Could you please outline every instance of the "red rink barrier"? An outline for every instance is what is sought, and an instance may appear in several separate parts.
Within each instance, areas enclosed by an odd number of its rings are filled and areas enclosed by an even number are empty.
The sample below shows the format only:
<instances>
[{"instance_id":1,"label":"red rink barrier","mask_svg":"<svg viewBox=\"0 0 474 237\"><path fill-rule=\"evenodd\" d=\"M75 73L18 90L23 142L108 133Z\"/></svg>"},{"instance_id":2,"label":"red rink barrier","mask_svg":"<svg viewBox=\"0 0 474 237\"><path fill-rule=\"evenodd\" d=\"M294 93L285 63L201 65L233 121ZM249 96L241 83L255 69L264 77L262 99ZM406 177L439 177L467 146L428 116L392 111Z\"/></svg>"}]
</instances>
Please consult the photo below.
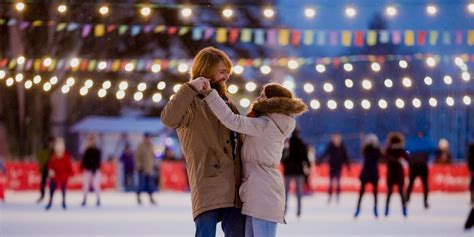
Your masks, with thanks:
<instances>
[{"instance_id":1,"label":"red rink barrier","mask_svg":"<svg viewBox=\"0 0 474 237\"><path fill-rule=\"evenodd\" d=\"M38 189L41 181L41 176L36 162L5 162L6 173L5 182L5 188L13 190L27 190ZM101 189L116 188L116 165L112 162L103 162L101 169ZM82 189L82 173L79 162L73 162L73 176L69 180L68 185L68 189Z\"/></svg>"},{"instance_id":2,"label":"red rink barrier","mask_svg":"<svg viewBox=\"0 0 474 237\"><path fill-rule=\"evenodd\" d=\"M463 164L454 164L450 165L430 165L429 182L429 191L456 192L465 192L469 190L470 174L467 165ZM5 188L15 190L24 190L39 189L40 177L36 162L6 162L5 166L8 174L4 178ZM163 161L160 168L161 182L161 188L166 190L183 191L189 190L185 166L185 162L173 161ZM324 164L320 166L313 167L312 172L308 180L309 186L304 189L307 191L312 191L323 192L327 191L329 170L328 165ZM341 180L341 190L349 192L358 192L360 185L359 176L361 168L360 164L353 164L350 171L344 168ZM116 187L116 165L112 162L106 162L102 164L101 173L101 187L104 189ZM73 165L74 174L69 181L68 188L75 189L80 189L82 186L82 173L80 172L79 163L75 162ZM380 173L380 177L378 185L380 192L386 192L386 165L380 165L379 169ZM422 192L422 187L421 180L417 177L414 187L414 192ZM405 172L405 185L408 186L408 170L406 167ZM366 191L371 189L370 184Z\"/></svg>"}]
</instances>

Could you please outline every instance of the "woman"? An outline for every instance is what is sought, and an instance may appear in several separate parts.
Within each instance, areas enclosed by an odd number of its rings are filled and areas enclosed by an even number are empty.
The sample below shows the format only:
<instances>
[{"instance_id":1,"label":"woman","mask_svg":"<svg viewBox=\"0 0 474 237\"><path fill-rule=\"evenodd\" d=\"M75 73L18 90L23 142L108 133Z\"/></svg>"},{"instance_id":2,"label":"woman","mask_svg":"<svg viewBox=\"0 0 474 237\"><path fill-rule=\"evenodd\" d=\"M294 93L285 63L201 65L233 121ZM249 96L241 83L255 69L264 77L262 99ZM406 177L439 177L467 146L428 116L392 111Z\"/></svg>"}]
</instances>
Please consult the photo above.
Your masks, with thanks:
<instances>
[{"instance_id":1,"label":"woman","mask_svg":"<svg viewBox=\"0 0 474 237\"><path fill-rule=\"evenodd\" d=\"M66 192L67 184L69 177L73 175L72 164L68 154L65 150L65 146L63 138L57 138L54 145L54 152L51 157L49 161L48 167L48 171L50 179L50 196L49 201L46 207L46 211L50 209L52 205L53 199L54 194L57 187L60 187L62 192L62 208L66 210Z\"/></svg>"},{"instance_id":2,"label":"woman","mask_svg":"<svg viewBox=\"0 0 474 237\"><path fill-rule=\"evenodd\" d=\"M373 188L374 202L374 207L373 211L375 217L378 217L377 201L378 191L378 180L379 178L378 163L382 155L382 153L379 147L379 140L375 134L368 134L364 139L362 149L362 153L364 161L362 170L360 174L361 187L360 188L359 197L355 214L353 215L357 218L360 213L360 207L363 195L365 191L365 187L367 184L371 184Z\"/></svg>"},{"instance_id":3,"label":"woman","mask_svg":"<svg viewBox=\"0 0 474 237\"><path fill-rule=\"evenodd\" d=\"M231 130L247 135L242 148L243 180L239 193L243 203L242 213L247 215L245 230L245 236L276 236L277 223L286 223L284 219L285 203L285 190L283 178L278 168L284 146L284 142L294 129L296 123L295 116L307 111L307 107L300 99L296 99L289 90L278 84L269 84L265 85L260 95L252 105L250 113L246 116L234 114L215 90L211 90L209 82L206 78L198 78L201 82L191 82L192 86L198 91L206 95L205 100L214 114L225 126Z\"/></svg>"},{"instance_id":4,"label":"woman","mask_svg":"<svg viewBox=\"0 0 474 237\"><path fill-rule=\"evenodd\" d=\"M386 149L384 154L387 161L387 195L385 212L385 216L388 216L389 212L389 205L393 187L396 185L398 186L399 192L401 198L403 215L406 217L407 213L405 197L404 190L404 172L403 167L401 163L401 158L408 160L408 154L405 150L405 141L404 137L401 133L397 132L392 132L388 134Z\"/></svg>"},{"instance_id":5,"label":"woman","mask_svg":"<svg viewBox=\"0 0 474 237\"><path fill-rule=\"evenodd\" d=\"M443 165L452 163L451 162L452 158L449 147L449 142L445 139L443 138L439 140L438 147L435 154L435 159L434 163L437 164L441 164Z\"/></svg>"}]
</instances>

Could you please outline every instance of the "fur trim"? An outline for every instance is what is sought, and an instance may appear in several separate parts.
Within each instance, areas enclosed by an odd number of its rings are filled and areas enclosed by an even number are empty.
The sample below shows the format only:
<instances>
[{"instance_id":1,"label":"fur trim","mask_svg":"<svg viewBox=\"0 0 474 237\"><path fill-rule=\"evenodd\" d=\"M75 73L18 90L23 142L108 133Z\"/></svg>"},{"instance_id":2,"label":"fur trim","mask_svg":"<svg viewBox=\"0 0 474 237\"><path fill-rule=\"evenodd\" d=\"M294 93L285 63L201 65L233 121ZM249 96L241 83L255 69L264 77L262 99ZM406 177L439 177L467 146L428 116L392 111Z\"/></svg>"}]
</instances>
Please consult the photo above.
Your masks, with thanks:
<instances>
[{"instance_id":1,"label":"fur trim","mask_svg":"<svg viewBox=\"0 0 474 237\"><path fill-rule=\"evenodd\" d=\"M274 97L269 99L259 102L258 101L252 104L252 110L256 112L261 115L265 115L273 113L280 113L285 114L290 116L294 116L299 115L307 111L308 109L305 103L301 99L297 98Z\"/></svg>"}]
</instances>

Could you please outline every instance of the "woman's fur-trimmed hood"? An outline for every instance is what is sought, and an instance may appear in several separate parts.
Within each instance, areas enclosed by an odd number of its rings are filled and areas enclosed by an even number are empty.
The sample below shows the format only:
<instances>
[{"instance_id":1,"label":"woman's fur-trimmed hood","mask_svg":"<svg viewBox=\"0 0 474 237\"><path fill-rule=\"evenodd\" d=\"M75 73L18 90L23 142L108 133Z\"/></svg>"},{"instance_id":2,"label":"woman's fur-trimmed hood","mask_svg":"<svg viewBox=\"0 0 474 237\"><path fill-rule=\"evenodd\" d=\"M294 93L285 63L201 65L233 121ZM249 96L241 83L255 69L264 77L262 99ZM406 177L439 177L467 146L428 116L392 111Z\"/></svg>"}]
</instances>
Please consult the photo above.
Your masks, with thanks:
<instances>
[{"instance_id":1,"label":"woman's fur-trimmed hood","mask_svg":"<svg viewBox=\"0 0 474 237\"><path fill-rule=\"evenodd\" d=\"M307 105L300 99L298 98L275 97L259 102L257 101L252 104L251 110L261 115L266 115L274 113L280 113L291 116L296 116L301 114L307 111L308 109Z\"/></svg>"}]
</instances>

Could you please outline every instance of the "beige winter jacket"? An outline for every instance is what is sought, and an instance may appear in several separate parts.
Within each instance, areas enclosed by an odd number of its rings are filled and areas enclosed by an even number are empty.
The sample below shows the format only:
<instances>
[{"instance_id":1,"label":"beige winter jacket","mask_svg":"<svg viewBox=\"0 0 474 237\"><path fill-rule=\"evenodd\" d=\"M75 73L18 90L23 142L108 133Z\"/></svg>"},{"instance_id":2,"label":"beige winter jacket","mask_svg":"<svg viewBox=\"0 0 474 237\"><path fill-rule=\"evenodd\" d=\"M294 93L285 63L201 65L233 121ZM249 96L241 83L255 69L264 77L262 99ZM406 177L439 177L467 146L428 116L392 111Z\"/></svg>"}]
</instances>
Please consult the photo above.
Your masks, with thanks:
<instances>
[{"instance_id":1,"label":"beige winter jacket","mask_svg":"<svg viewBox=\"0 0 474 237\"><path fill-rule=\"evenodd\" d=\"M196 91L191 88L188 84L184 84L164 108L161 114L161 121L168 127L177 129L177 132L186 161L186 165L191 192L193 214L193 218L204 212L220 208L231 207L242 207L238 194L238 190L240 186L242 169L240 155L241 140L239 140L237 147L237 154L234 159L232 152L232 148L229 129L222 125Z\"/></svg>"},{"instance_id":2,"label":"beige winter jacket","mask_svg":"<svg viewBox=\"0 0 474 237\"><path fill-rule=\"evenodd\" d=\"M260 110L264 115L257 118L253 118L235 114L225 105L224 101L220 98L214 89L205 99L212 111L223 124L230 129L246 135L242 149L243 177L243 182L239 191L240 197L243 203L242 210L243 214L273 222L285 223L284 217L285 199L284 181L280 172L277 168L280 162L284 145L285 138L289 136L295 127L295 120L294 116L306 110L306 106L300 99L278 98L271 98L257 104Z\"/></svg>"},{"instance_id":3,"label":"beige winter jacket","mask_svg":"<svg viewBox=\"0 0 474 237\"><path fill-rule=\"evenodd\" d=\"M153 146L154 145L152 143L144 142L141 143L140 143L135 153L135 164L136 170L140 172L144 172L147 175L152 175L153 173L155 158Z\"/></svg>"}]
</instances>

